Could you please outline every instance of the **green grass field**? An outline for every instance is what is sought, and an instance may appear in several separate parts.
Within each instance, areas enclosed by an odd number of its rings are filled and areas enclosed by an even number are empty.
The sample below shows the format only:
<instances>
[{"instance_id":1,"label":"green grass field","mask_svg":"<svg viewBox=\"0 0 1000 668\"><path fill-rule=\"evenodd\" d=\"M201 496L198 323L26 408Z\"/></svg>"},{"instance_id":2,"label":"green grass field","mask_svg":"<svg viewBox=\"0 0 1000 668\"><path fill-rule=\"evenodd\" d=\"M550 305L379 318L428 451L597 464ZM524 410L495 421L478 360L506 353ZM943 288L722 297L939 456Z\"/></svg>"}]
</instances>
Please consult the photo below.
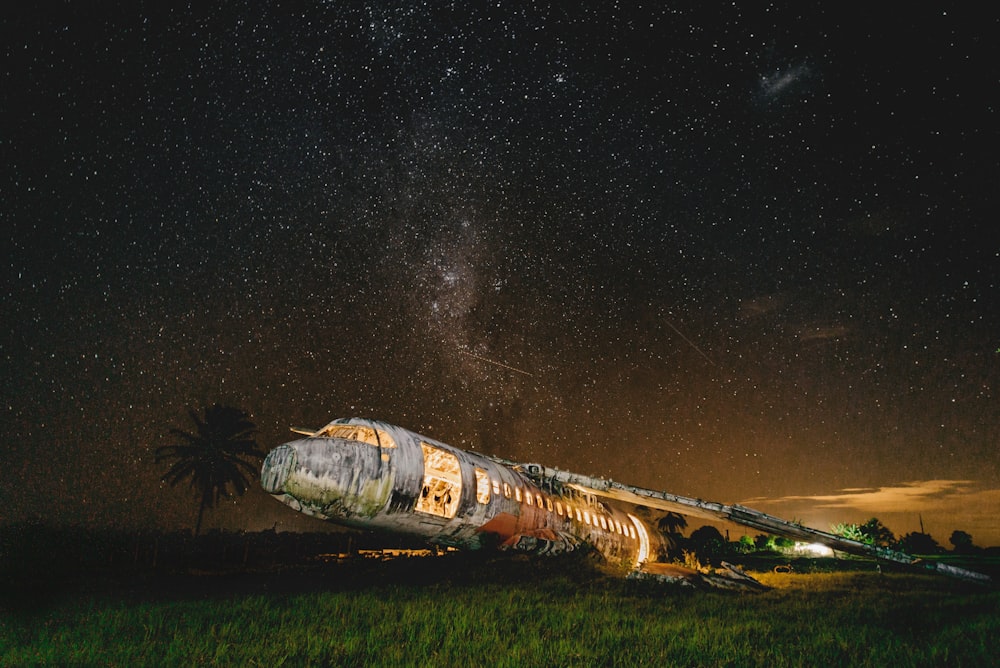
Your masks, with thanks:
<instances>
[{"instance_id":1,"label":"green grass field","mask_svg":"<svg viewBox=\"0 0 1000 668\"><path fill-rule=\"evenodd\" d=\"M32 601L28 585L8 599L0 620L0 666L49 665L203 665L274 666L324 665L669 666L990 666L1000 661L1000 591L932 576L851 572L800 574L754 574L773 590L758 594L700 591L601 576L584 561L474 560L448 557L378 563L333 564L279 573L188 575L49 584L45 598Z\"/></svg>"}]
</instances>

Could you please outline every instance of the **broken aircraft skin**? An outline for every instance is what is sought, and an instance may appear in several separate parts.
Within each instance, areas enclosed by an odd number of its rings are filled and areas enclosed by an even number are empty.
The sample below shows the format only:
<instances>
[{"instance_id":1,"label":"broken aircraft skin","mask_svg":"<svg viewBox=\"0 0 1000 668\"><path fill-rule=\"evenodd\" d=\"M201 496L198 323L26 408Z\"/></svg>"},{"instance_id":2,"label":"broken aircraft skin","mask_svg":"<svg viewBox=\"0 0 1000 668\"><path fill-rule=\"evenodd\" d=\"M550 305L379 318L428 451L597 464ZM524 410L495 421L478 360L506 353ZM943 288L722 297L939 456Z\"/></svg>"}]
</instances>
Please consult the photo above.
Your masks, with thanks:
<instances>
[{"instance_id":1,"label":"broken aircraft skin","mask_svg":"<svg viewBox=\"0 0 1000 668\"><path fill-rule=\"evenodd\" d=\"M902 564L982 583L990 583L990 577L936 562L922 562L909 555L847 539L739 506L707 502L554 469L537 464L521 464L453 447L389 423L357 418L337 419L318 431L293 430L306 436L273 449L263 463L261 481L263 489L298 512L349 527L412 535L437 545L471 550L496 549L554 555L582 548L594 549L610 563L624 567L632 577L650 577L673 582L719 586L745 578L732 566L727 580L654 562L664 538L635 515L635 506L736 523L774 535L826 545L836 550Z\"/></svg>"}]
</instances>

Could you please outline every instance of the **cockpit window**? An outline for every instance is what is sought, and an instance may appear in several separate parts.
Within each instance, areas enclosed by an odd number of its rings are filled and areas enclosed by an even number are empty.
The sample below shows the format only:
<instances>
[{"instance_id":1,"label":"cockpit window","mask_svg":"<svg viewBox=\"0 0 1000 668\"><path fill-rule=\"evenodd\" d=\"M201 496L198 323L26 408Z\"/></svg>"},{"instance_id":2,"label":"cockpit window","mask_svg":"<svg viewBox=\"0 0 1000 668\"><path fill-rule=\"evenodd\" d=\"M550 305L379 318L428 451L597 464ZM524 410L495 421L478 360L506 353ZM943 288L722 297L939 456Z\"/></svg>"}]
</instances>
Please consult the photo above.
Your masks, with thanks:
<instances>
[{"instance_id":1,"label":"cockpit window","mask_svg":"<svg viewBox=\"0 0 1000 668\"><path fill-rule=\"evenodd\" d=\"M313 437L324 438L339 438L357 441L383 448L395 448L396 444L390 435L382 429L373 428L365 425L339 424L330 424L314 434Z\"/></svg>"}]
</instances>

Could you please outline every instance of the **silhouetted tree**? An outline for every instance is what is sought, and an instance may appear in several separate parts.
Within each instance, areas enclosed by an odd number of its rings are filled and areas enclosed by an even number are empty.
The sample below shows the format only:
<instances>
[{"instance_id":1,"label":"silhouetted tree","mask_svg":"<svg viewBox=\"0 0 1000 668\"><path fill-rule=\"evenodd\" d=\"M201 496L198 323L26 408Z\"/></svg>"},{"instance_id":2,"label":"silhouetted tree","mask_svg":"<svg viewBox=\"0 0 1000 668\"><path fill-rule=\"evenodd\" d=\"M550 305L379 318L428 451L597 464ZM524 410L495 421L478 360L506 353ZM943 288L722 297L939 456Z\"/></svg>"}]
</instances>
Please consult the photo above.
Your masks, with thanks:
<instances>
[{"instance_id":1,"label":"silhouetted tree","mask_svg":"<svg viewBox=\"0 0 1000 668\"><path fill-rule=\"evenodd\" d=\"M728 544L724 537L716 527L709 525L705 525L691 532L688 540L700 560L707 561L712 561L716 558L725 556L727 552Z\"/></svg>"},{"instance_id":2,"label":"silhouetted tree","mask_svg":"<svg viewBox=\"0 0 1000 668\"><path fill-rule=\"evenodd\" d=\"M687 519L682 515L677 513L669 512L657 521L657 527L663 536L667 551L667 556L678 556L680 552L680 548L683 541L682 530L687 527Z\"/></svg>"},{"instance_id":3,"label":"silhouetted tree","mask_svg":"<svg viewBox=\"0 0 1000 668\"><path fill-rule=\"evenodd\" d=\"M882 524L880 520L873 517L868 520L859 527L860 532L867 543L880 546L889 546L895 541L895 537L892 531Z\"/></svg>"},{"instance_id":4,"label":"silhouetted tree","mask_svg":"<svg viewBox=\"0 0 1000 668\"><path fill-rule=\"evenodd\" d=\"M972 537L968 532L957 530L950 535L949 541L954 547L954 552L959 553L968 553L976 551L978 548L973 543Z\"/></svg>"},{"instance_id":5,"label":"silhouetted tree","mask_svg":"<svg viewBox=\"0 0 1000 668\"><path fill-rule=\"evenodd\" d=\"M774 542L774 537L768 534L757 534L753 540L755 548L760 551L776 551L776 546Z\"/></svg>"},{"instance_id":6,"label":"silhouetted tree","mask_svg":"<svg viewBox=\"0 0 1000 668\"><path fill-rule=\"evenodd\" d=\"M904 551L910 554L934 554L941 551L941 547L929 534L918 532L911 532L900 539L900 545Z\"/></svg>"},{"instance_id":7,"label":"silhouetted tree","mask_svg":"<svg viewBox=\"0 0 1000 668\"><path fill-rule=\"evenodd\" d=\"M677 513L669 512L658 520L657 524L659 531L666 533L677 533L687 527L687 519L682 515Z\"/></svg>"},{"instance_id":8,"label":"silhouetted tree","mask_svg":"<svg viewBox=\"0 0 1000 668\"><path fill-rule=\"evenodd\" d=\"M193 409L188 412L196 427L194 433L172 428L169 433L182 439L183 443L159 447L156 451L156 462L174 461L162 479L173 487L187 478L200 499L195 534L199 534L205 509L214 507L221 498L243 494L248 488L250 479L258 475L258 468L248 460L260 460L264 457L255 440L256 427L246 412L236 408L215 404L204 409L204 419Z\"/></svg>"}]
</instances>

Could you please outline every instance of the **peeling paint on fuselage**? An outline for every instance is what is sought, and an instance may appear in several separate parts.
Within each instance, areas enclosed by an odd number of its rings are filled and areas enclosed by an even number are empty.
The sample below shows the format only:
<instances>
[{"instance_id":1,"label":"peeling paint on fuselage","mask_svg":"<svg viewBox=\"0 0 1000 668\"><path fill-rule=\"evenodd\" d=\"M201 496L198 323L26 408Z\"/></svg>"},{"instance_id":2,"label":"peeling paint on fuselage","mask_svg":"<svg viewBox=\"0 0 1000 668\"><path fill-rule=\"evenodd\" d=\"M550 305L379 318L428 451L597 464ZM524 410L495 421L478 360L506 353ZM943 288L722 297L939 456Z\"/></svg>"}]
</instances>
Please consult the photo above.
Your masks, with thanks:
<instances>
[{"instance_id":1,"label":"peeling paint on fuselage","mask_svg":"<svg viewBox=\"0 0 1000 668\"><path fill-rule=\"evenodd\" d=\"M387 423L351 418L330 423L372 426L389 434L395 442L393 448L340 438L310 437L279 446L294 451L294 465L288 466L288 450L264 463L261 479L271 481L264 487L278 499L299 512L347 526L414 535L436 544L474 550L491 547L553 554L590 546L612 561L635 567L640 554L639 537L644 531L625 511L553 480L537 480L499 460L456 448ZM455 456L461 472L461 488L454 518L416 510L426 480L422 443ZM489 479L488 500L477 487L476 468ZM286 476L270 469L279 465L288 468Z\"/></svg>"},{"instance_id":2,"label":"peeling paint on fuselage","mask_svg":"<svg viewBox=\"0 0 1000 668\"><path fill-rule=\"evenodd\" d=\"M285 479L282 491L297 501L308 514L326 518L339 517L349 521L371 518L386 505L392 488L393 472L380 458L378 450L366 444L340 439L302 439L285 445L295 451L294 464Z\"/></svg>"}]
</instances>

